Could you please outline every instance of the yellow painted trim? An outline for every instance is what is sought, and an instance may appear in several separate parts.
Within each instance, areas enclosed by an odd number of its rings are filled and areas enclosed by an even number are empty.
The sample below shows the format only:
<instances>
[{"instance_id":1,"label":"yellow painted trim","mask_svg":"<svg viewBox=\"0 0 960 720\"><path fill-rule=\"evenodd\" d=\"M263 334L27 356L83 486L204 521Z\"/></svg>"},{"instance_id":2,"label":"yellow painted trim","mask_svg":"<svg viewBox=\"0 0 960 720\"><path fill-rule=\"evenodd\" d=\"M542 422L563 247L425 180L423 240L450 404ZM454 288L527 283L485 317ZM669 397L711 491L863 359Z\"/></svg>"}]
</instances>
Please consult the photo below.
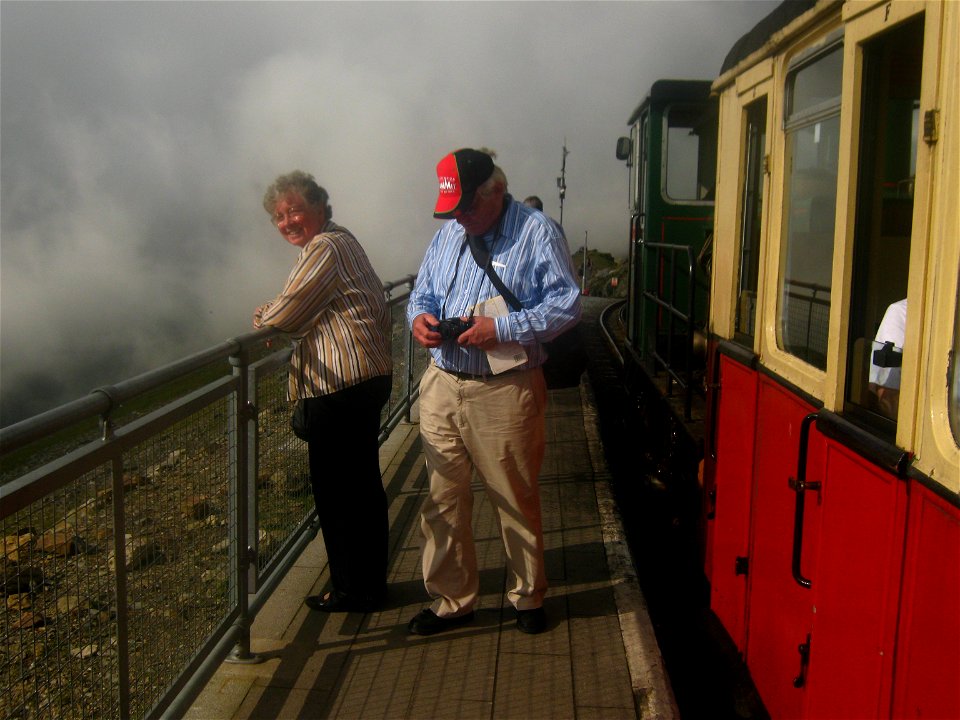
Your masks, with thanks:
<instances>
[{"instance_id":1,"label":"yellow painted trim","mask_svg":"<svg viewBox=\"0 0 960 720\"><path fill-rule=\"evenodd\" d=\"M921 115L928 109L939 109L939 140L932 146L920 142L926 152L918 153L917 192L924 193L924 207L915 206L914 224L921 215L924 226L925 253L920 267L911 256L910 298L917 294L923 298L916 334L909 332L909 324L913 319L908 310L908 332L906 342L916 342L924 350L910 376L915 404L910 408L914 426L912 434L916 439L916 467L954 492L960 492L960 448L949 427L948 405L950 401L947 372L950 354L954 349L956 321L960 303L960 125L960 90L960 3L930 3L926 20L926 35L936 33L937 42L925 42L924 70L932 62L939 71L937 77L923 80Z\"/></svg>"},{"instance_id":2,"label":"yellow painted trim","mask_svg":"<svg viewBox=\"0 0 960 720\"><path fill-rule=\"evenodd\" d=\"M777 328L780 280L783 274L784 226L783 217L785 178L786 136L782 128L785 98L785 86L788 69L793 58L806 51L823 43L824 38L840 28L839 6L833 5L834 14L830 16L818 15L816 24L810 27L795 28L794 32L797 42L774 58L774 89L770 110L773 114L773 135L771 140L770 208L777 208L777 212L770 213L767 235L766 261L761 270L764 276L765 290L762 301L758 298L762 321L760 351L763 365L817 399L823 399L828 374L779 348ZM836 303L831 290L831 308Z\"/></svg>"}]
</instances>

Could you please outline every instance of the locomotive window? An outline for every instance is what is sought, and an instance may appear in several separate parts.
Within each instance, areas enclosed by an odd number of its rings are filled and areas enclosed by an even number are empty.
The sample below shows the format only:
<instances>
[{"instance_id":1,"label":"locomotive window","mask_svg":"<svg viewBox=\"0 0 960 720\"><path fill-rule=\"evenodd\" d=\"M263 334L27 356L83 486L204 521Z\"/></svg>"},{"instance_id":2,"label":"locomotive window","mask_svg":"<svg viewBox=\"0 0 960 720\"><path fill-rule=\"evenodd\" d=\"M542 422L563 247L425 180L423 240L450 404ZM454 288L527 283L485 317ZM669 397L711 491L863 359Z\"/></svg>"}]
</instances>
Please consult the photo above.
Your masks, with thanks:
<instances>
[{"instance_id":1,"label":"locomotive window","mask_svg":"<svg viewBox=\"0 0 960 720\"><path fill-rule=\"evenodd\" d=\"M831 295L833 250L839 139L839 119L842 57L841 46L835 45L787 75L787 105L790 110L785 120L786 139L784 244L781 265L778 345L783 349L820 369L825 369Z\"/></svg>"},{"instance_id":2,"label":"locomotive window","mask_svg":"<svg viewBox=\"0 0 960 720\"><path fill-rule=\"evenodd\" d=\"M767 115L766 98L756 101L746 108L746 141L744 161L744 176L741 201L741 233L738 289L736 317L735 340L752 348L754 339L759 265L761 221L763 207L763 166L766 143L766 119Z\"/></svg>"},{"instance_id":3,"label":"locomotive window","mask_svg":"<svg viewBox=\"0 0 960 720\"><path fill-rule=\"evenodd\" d=\"M712 200L714 192L716 163L714 142L701 142L701 134L708 138L715 137L715 119L711 117L704 106L679 104L668 107L664 117L663 190L665 199L675 201L697 201Z\"/></svg>"},{"instance_id":4,"label":"locomotive window","mask_svg":"<svg viewBox=\"0 0 960 720\"><path fill-rule=\"evenodd\" d=\"M888 439L895 437L907 306L907 289L913 209L913 179L915 175L923 42L923 18L902 25L864 46L857 198L844 410L852 419Z\"/></svg>"}]
</instances>

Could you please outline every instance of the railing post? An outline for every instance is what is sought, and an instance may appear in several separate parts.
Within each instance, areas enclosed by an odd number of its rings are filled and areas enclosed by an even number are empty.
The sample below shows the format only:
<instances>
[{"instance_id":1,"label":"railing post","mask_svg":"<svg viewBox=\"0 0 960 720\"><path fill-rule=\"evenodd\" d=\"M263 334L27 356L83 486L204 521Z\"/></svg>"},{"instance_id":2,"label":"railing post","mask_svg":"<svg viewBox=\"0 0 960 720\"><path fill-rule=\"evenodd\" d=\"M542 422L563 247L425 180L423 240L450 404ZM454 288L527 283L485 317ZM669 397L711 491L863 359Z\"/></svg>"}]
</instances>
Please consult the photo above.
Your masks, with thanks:
<instances>
[{"instance_id":1,"label":"railing post","mask_svg":"<svg viewBox=\"0 0 960 720\"><path fill-rule=\"evenodd\" d=\"M405 382L405 388L406 406L405 421L409 424L412 420L412 404L410 400L412 390L414 373L414 341L412 332L412 328L408 328L406 335L407 339L406 360L406 364L407 372ZM411 276L407 283L408 294L413 291L415 276ZM406 325L406 312L404 312L404 322Z\"/></svg>"},{"instance_id":2,"label":"railing post","mask_svg":"<svg viewBox=\"0 0 960 720\"><path fill-rule=\"evenodd\" d=\"M234 376L239 379L236 392L230 396L229 431L231 437L230 448L230 495L234 500L231 504L231 525L234 529L230 541L229 563L231 576L231 584L237 594L238 617L234 624L237 636L234 648L228 658L228 662L252 664L262 662L262 658L251 653L250 631L252 623L249 610L250 570L252 564L255 571L256 546L256 522L251 523L250 511L256 502L252 495L256 490L255 476L252 478L249 451L250 445L248 431L250 424L256 422L256 411L250 399L250 389L248 385L249 351L243 347L230 358Z\"/></svg>"},{"instance_id":3,"label":"railing post","mask_svg":"<svg viewBox=\"0 0 960 720\"><path fill-rule=\"evenodd\" d=\"M127 563L126 553L123 478L123 463L121 457L116 456L112 459L111 468L114 537L114 547L116 588L118 664L117 668L119 689L118 701L120 718L126 720L131 717L129 611L127 577L126 567Z\"/></svg>"}]
</instances>

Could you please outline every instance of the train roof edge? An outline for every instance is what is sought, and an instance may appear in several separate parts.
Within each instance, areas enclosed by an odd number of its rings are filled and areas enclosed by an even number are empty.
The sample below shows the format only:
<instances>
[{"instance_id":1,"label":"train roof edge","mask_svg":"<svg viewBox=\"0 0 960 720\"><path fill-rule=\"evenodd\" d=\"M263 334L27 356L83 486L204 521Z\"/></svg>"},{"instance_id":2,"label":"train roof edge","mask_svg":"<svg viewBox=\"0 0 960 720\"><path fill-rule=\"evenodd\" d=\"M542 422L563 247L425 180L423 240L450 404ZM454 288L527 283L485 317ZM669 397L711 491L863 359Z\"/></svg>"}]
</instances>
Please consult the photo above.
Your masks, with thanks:
<instances>
[{"instance_id":1,"label":"train roof edge","mask_svg":"<svg viewBox=\"0 0 960 720\"><path fill-rule=\"evenodd\" d=\"M627 125L633 125L645 108L663 98L668 98L671 102L680 101L703 101L709 98L712 82L708 80L678 80L662 79L654 82L645 98L631 115Z\"/></svg>"},{"instance_id":2,"label":"train roof edge","mask_svg":"<svg viewBox=\"0 0 960 720\"><path fill-rule=\"evenodd\" d=\"M722 75L764 45L772 34L786 26L792 21L812 8L817 4L817 0L785 0L760 21L737 41L729 51L722 64L719 75Z\"/></svg>"},{"instance_id":3,"label":"train roof edge","mask_svg":"<svg viewBox=\"0 0 960 720\"><path fill-rule=\"evenodd\" d=\"M728 52L723 62L719 73L714 80L674 80L664 79L654 82L648 93L630 116L627 125L633 125L646 107L663 97L668 96L675 100L705 100L712 86L726 73L757 51L764 47L773 35L787 26L793 21L818 5L828 7L838 4L843 0L784 0L781 4L763 18L749 31L739 38ZM707 87L706 94L702 91L701 87Z\"/></svg>"}]
</instances>

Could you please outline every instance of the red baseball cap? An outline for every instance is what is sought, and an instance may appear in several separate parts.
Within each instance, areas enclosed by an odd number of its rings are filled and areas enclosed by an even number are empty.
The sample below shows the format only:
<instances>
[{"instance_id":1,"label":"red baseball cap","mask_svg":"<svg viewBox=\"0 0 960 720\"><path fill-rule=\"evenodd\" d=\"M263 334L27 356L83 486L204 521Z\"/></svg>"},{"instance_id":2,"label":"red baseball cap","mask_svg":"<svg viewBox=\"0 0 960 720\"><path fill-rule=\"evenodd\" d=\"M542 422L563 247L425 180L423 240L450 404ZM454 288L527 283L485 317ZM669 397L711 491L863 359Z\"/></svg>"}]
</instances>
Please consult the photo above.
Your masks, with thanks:
<instances>
[{"instance_id":1,"label":"red baseball cap","mask_svg":"<svg viewBox=\"0 0 960 720\"><path fill-rule=\"evenodd\" d=\"M474 149L464 148L449 154L438 163L436 169L439 186L439 195L433 217L442 219L453 218L456 211L468 208L472 202L477 188L490 178L494 169L493 159L486 153Z\"/></svg>"}]
</instances>

